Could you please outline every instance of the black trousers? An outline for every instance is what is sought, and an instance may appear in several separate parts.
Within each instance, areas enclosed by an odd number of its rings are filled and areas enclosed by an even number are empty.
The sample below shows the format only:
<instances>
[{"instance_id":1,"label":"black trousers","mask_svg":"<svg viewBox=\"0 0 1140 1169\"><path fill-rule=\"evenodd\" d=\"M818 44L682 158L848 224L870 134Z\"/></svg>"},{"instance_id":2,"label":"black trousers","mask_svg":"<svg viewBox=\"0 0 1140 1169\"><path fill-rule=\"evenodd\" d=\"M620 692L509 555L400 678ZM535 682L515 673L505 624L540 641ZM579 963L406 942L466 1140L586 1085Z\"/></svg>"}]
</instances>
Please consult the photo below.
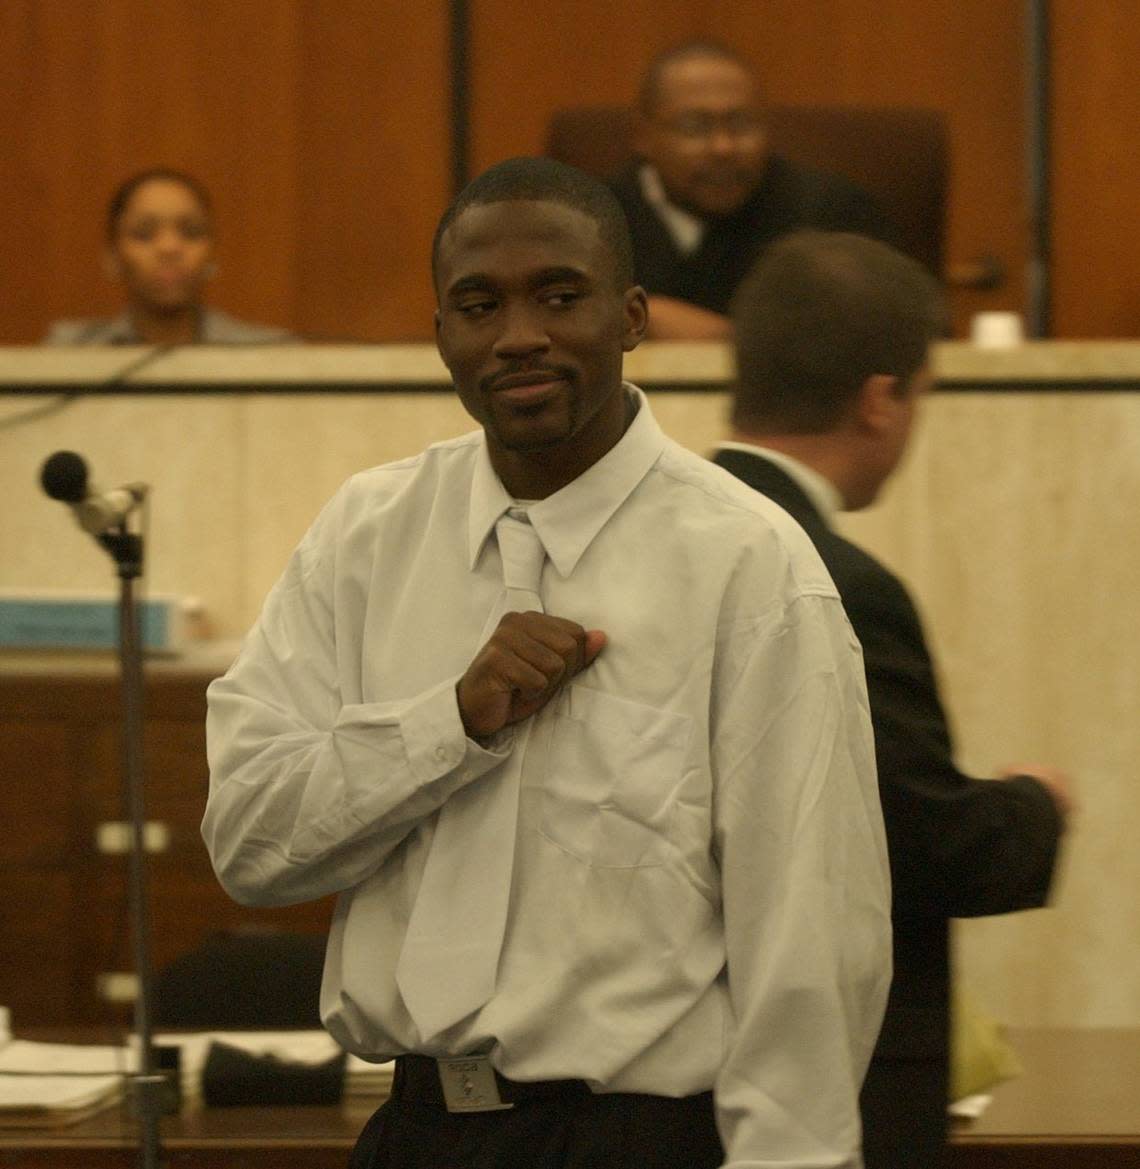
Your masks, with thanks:
<instances>
[{"instance_id":1,"label":"black trousers","mask_svg":"<svg viewBox=\"0 0 1140 1169\"><path fill-rule=\"evenodd\" d=\"M398 1074L392 1096L368 1121L351 1156L350 1169L715 1169L723 1163L723 1151L715 1126L712 1093L677 1099L637 1094L574 1092L521 1100L510 1110L451 1115L437 1101L428 1101L401 1090Z\"/></svg>"},{"instance_id":2,"label":"black trousers","mask_svg":"<svg viewBox=\"0 0 1140 1169\"><path fill-rule=\"evenodd\" d=\"M906 1060L875 1058L871 1062L860 1098L865 1169L937 1169L944 1165L947 1152L947 1128L948 1073L946 1058Z\"/></svg>"}]
</instances>

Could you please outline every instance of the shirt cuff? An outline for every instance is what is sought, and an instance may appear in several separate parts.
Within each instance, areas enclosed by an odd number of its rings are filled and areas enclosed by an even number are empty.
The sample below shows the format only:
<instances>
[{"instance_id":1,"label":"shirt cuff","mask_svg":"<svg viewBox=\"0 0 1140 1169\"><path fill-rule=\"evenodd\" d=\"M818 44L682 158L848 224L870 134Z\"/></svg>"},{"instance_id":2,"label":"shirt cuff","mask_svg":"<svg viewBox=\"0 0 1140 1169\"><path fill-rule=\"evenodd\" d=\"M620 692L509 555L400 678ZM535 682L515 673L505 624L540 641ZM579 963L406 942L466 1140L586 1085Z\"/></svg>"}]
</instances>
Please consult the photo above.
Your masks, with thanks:
<instances>
[{"instance_id":1,"label":"shirt cuff","mask_svg":"<svg viewBox=\"0 0 1140 1169\"><path fill-rule=\"evenodd\" d=\"M467 782L488 770L509 754L514 741L514 729L509 727L478 741L467 736L460 716L456 688L459 676L447 680L425 693L417 703L408 709L402 722L402 733L409 766L418 781L427 784L450 772L464 771L463 782Z\"/></svg>"}]
</instances>

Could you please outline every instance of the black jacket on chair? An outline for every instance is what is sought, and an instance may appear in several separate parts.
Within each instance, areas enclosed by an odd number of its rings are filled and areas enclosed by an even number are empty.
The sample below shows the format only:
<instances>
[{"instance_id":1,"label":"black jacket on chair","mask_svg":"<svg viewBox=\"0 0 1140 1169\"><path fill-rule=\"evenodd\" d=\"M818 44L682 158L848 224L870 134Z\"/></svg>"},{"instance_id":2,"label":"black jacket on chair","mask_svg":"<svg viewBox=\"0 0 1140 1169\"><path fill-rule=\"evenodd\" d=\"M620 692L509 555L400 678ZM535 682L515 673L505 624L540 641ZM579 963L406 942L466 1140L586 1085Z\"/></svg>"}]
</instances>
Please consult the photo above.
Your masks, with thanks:
<instances>
[{"instance_id":1,"label":"black jacket on chair","mask_svg":"<svg viewBox=\"0 0 1140 1169\"><path fill-rule=\"evenodd\" d=\"M945 1139L949 1057L949 918L1007 913L1044 904L1052 878L1062 824L1051 794L1030 776L998 782L967 777L954 766L950 736L918 614L902 583L873 557L831 529L796 482L771 460L736 449L721 449L713 461L787 510L808 533L832 576L863 649L893 887L894 975L884 1022L861 1098L866 1169L930 1168L938 1165Z\"/></svg>"}]
</instances>

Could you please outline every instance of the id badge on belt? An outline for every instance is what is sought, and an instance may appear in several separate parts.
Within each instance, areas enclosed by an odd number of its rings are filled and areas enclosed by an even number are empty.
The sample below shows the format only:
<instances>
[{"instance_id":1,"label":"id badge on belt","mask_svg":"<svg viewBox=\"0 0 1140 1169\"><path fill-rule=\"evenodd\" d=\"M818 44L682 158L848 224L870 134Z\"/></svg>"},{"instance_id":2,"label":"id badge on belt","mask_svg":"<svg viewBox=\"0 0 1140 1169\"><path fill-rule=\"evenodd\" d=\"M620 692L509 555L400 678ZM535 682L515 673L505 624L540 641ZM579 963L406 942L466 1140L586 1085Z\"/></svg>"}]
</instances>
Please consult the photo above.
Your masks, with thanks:
<instances>
[{"instance_id":1,"label":"id badge on belt","mask_svg":"<svg viewBox=\"0 0 1140 1169\"><path fill-rule=\"evenodd\" d=\"M493 1067L489 1056L472 1056L436 1059L442 1089L447 1110L452 1113L479 1112L510 1109L514 1107L513 1103L504 1102L501 1098Z\"/></svg>"}]
</instances>

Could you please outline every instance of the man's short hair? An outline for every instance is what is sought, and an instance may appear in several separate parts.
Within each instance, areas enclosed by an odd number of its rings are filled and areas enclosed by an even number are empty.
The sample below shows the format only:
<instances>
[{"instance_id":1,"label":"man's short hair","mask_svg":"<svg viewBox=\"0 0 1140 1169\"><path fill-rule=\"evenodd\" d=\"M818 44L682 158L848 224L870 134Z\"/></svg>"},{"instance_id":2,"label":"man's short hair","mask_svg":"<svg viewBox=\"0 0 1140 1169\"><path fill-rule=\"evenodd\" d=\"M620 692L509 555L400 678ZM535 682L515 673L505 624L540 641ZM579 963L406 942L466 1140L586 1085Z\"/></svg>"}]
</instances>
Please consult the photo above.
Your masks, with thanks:
<instances>
[{"instance_id":1,"label":"man's short hair","mask_svg":"<svg viewBox=\"0 0 1140 1169\"><path fill-rule=\"evenodd\" d=\"M839 424L867 378L877 374L896 376L904 386L926 362L930 343L945 332L946 316L942 291L933 276L916 260L879 241L851 233L801 231L784 237L768 247L736 291L732 304L737 369L732 418L737 430L755 433L824 433Z\"/></svg>"},{"instance_id":2,"label":"man's short hair","mask_svg":"<svg viewBox=\"0 0 1140 1169\"><path fill-rule=\"evenodd\" d=\"M661 51L650 60L642 77L638 93L638 109L645 118L652 118L656 110L663 75L668 68L679 62L695 58L709 58L729 62L739 67L755 79L754 68L744 55L724 42L713 39L698 38L684 41Z\"/></svg>"},{"instance_id":3,"label":"man's short hair","mask_svg":"<svg viewBox=\"0 0 1140 1169\"><path fill-rule=\"evenodd\" d=\"M444 234L460 215L470 207L504 202L529 200L557 203L581 212L595 222L602 240L613 260L615 281L622 292L634 283L634 259L628 224L621 206L605 184L573 166L543 157L517 157L500 162L481 174L463 189L440 219L432 243L432 275L438 292L438 263L440 243Z\"/></svg>"}]
</instances>

